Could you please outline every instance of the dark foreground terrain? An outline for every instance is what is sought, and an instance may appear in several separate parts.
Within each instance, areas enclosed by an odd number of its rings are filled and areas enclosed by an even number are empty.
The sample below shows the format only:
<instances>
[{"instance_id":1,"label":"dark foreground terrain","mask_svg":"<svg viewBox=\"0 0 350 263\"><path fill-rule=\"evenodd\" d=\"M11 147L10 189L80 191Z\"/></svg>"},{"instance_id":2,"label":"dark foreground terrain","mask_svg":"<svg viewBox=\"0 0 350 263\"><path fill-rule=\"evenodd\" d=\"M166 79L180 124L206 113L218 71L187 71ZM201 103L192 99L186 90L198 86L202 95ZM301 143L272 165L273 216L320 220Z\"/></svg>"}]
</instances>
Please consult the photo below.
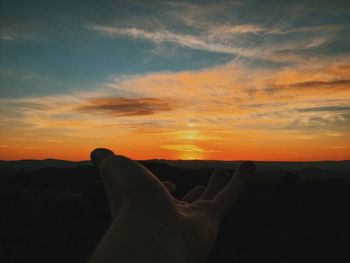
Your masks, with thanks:
<instances>
[{"instance_id":1,"label":"dark foreground terrain","mask_svg":"<svg viewBox=\"0 0 350 263\"><path fill-rule=\"evenodd\" d=\"M349 161L340 163L300 163L258 164L258 173L245 195L226 217L221 225L216 248L208 262L235 262L239 263L258 262L282 263L287 262L350 262L350 178ZM75 163L62 162L58 163L52 160L24 163L0 162L0 262L85 262L108 226L110 219L106 197L95 168L87 162ZM213 169L218 163L207 163L201 166L196 163L171 163L163 161L147 161L143 163L161 179L174 181L177 185L176 196L180 197L195 185L206 184ZM225 167L232 168L229 163L225 163Z\"/></svg>"}]
</instances>

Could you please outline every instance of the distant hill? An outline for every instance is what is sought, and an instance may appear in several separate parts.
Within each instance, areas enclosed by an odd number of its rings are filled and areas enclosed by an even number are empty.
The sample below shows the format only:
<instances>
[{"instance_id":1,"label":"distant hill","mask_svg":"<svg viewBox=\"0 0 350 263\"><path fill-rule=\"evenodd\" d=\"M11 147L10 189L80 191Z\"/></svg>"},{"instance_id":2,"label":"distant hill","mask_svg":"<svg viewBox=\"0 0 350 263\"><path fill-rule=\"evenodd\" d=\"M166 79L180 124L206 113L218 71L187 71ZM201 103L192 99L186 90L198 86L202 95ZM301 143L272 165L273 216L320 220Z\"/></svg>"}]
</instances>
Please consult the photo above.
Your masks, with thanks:
<instances>
[{"instance_id":1,"label":"distant hill","mask_svg":"<svg viewBox=\"0 0 350 263\"><path fill-rule=\"evenodd\" d=\"M258 171L271 170L286 170L290 171L303 169L310 168L317 168L321 169L326 170L336 171L344 173L350 173L350 160L344 160L342 161L328 161L306 162L295 162L255 161L256 166ZM195 169L199 168L220 167L224 167L228 169L235 169L241 161L231 161L209 160L150 160L152 161L165 163L174 166L186 168L191 168Z\"/></svg>"},{"instance_id":2,"label":"distant hill","mask_svg":"<svg viewBox=\"0 0 350 263\"><path fill-rule=\"evenodd\" d=\"M350 174L350 160L346 160L342 161L330 161L308 162L285 162L259 161L255 162L258 171L269 171L273 170L294 171L298 171L310 168L324 170L331 172ZM42 168L50 167L65 168L76 167L82 165L91 165L91 161L77 161L79 162L53 159L47 159L43 160L27 160L5 161L0 161L0 170L7 171L17 172L23 169L27 171L33 171ZM223 167L229 169L235 169L241 161L231 161L209 160L161 160L156 159L152 160L140 161L146 163L154 163L165 164L176 167L190 169L197 169L208 168Z\"/></svg>"},{"instance_id":3,"label":"distant hill","mask_svg":"<svg viewBox=\"0 0 350 263\"><path fill-rule=\"evenodd\" d=\"M27 160L26 160L4 161L0 160L0 170L11 171L17 172L18 171L23 169L27 171L32 171L48 167L67 168L74 167L82 165L88 165L92 163L89 161L78 161L78 162L62 160L53 159L35 160L31 160L29 159Z\"/></svg>"}]
</instances>

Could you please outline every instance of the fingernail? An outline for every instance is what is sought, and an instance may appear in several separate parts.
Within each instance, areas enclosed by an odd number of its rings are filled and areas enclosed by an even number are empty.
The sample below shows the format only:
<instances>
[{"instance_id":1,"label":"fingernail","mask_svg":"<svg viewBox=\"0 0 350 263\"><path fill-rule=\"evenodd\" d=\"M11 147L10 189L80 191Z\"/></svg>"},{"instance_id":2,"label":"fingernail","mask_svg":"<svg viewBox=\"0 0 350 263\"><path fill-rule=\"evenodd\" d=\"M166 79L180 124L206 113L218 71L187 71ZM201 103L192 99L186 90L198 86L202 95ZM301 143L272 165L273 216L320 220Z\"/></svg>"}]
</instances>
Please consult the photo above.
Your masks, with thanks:
<instances>
[{"instance_id":1,"label":"fingernail","mask_svg":"<svg viewBox=\"0 0 350 263\"><path fill-rule=\"evenodd\" d=\"M103 160L107 157L111 155L114 155L114 152L108 149L104 148L97 148L91 152L90 157L91 161L99 168Z\"/></svg>"}]
</instances>

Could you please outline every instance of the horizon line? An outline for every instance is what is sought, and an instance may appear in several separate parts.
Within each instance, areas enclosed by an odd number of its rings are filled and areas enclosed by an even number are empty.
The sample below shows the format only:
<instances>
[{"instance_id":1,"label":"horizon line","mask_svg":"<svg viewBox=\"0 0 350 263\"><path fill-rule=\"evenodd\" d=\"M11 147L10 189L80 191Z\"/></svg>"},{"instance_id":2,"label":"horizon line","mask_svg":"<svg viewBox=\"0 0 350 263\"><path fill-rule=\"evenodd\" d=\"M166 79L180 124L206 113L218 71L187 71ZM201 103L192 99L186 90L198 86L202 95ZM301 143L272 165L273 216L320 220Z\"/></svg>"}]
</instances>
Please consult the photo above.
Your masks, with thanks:
<instances>
[{"instance_id":1,"label":"horizon line","mask_svg":"<svg viewBox=\"0 0 350 263\"><path fill-rule=\"evenodd\" d=\"M243 159L233 160L229 160L207 159L170 159L155 158L151 159L133 159L136 161L182 161L187 162L191 161L214 162L241 162L245 161L262 162L290 162L288 163L297 162L341 162L350 161L350 159L336 160L292 160L294 161L288 160L248 160ZM49 160L62 161L79 163L80 162L91 162L91 160L77 160L79 161L72 160L68 160L52 158L46 158L44 159L18 159L4 160L0 160L1 161L11 162L22 161L45 161Z\"/></svg>"}]
</instances>

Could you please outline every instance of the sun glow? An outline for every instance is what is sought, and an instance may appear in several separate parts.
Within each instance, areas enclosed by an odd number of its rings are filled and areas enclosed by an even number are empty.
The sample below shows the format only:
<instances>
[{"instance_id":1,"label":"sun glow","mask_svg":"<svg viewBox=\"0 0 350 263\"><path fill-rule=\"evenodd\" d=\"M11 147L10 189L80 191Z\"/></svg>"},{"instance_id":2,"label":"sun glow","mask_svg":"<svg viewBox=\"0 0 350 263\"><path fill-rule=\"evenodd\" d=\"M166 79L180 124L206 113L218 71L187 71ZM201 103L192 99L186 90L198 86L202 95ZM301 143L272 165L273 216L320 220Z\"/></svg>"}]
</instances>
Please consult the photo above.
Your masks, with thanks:
<instances>
[{"instance_id":1,"label":"sun glow","mask_svg":"<svg viewBox=\"0 0 350 263\"><path fill-rule=\"evenodd\" d=\"M196 160L205 159L204 155L201 153L193 151L186 151L188 152L183 152L178 155L178 159L185 160Z\"/></svg>"}]
</instances>

